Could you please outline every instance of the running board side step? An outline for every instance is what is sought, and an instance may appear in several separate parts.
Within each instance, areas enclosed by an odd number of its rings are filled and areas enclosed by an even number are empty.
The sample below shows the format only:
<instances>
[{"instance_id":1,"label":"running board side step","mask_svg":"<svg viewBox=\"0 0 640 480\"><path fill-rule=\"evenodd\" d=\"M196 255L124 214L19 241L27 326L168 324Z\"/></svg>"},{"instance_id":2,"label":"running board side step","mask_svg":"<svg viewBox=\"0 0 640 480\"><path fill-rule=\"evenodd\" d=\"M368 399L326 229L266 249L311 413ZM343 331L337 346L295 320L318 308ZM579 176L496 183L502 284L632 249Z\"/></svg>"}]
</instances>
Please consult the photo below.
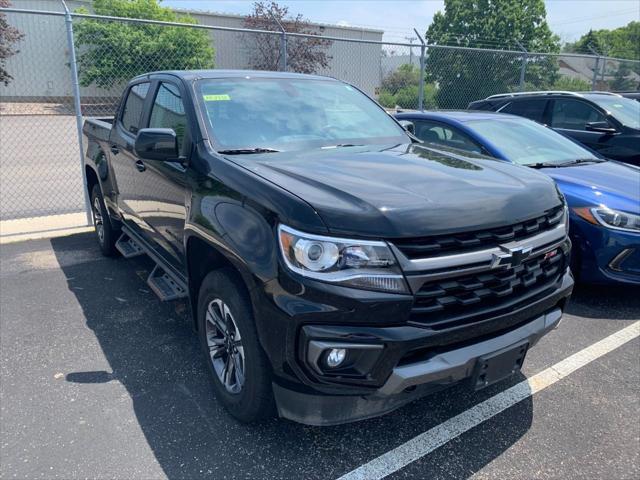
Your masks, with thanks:
<instances>
[{"instance_id":1,"label":"running board side step","mask_svg":"<svg viewBox=\"0 0 640 480\"><path fill-rule=\"evenodd\" d=\"M145 253L144 249L136 242L127 233L123 232L117 241L115 245L116 249L121 253L124 258L130 258L142 255L146 254Z\"/></svg>"},{"instance_id":2,"label":"running board side step","mask_svg":"<svg viewBox=\"0 0 640 480\"><path fill-rule=\"evenodd\" d=\"M147 282L152 291L163 301L169 301L187 297L187 290L186 286L164 270L160 265L156 264L156 265L148 277Z\"/></svg>"}]
</instances>

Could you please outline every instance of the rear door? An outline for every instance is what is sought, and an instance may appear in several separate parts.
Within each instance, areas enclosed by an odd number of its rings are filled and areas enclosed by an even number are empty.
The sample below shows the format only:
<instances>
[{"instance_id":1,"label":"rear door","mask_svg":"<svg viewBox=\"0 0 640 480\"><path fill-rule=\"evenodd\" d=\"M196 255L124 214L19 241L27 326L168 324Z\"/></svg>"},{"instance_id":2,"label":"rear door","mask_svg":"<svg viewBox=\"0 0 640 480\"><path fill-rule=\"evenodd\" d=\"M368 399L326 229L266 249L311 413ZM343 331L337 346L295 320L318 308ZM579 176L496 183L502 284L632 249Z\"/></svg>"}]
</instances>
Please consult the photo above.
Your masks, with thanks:
<instances>
[{"instance_id":1,"label":"rear door","mask_svg":"<svg viewBox=\"0 0 640 480\"><path fill-rule=\"evenodd\" d=\"M530 98L526 99L522 99L514 100L498 110L500 113L507 113L527 118L543 124L545 124L545 111L548 101L546 98Z\"/></svg>"},{"instance_id":2,"label":"rear door","mask_svg":"<svg viewBox=\"0 0 640 480\"><path fill-rule=\"evenodd\" d=\"M110 153L111 165L115 173L116 193L118 206L127 221L140 226L140 221L136 214L138 197L137 183L139 179L140 171L139 161L134 151L134 144L137 133L144 123L144 114L151 83L147 80L131 85L125 95L123 105L117 118L115 119L110 138Z\"/></svg>"},{"instance_id":3,"label":"rear door","mask_svg":"<svg viewBox=\"0 0 640 480\"><path fill-rule=\"evenodd\" d=\"M600 153L606 157L609 150L615 149L611 141L615 137L607 133L588 131L585 125L590 122L607 122L607 116L588 102L581 99L567 98L555 98L552 102L550 114L550 126L554 129L576 140L590 148Z\"/></svg>"}]
</instances>

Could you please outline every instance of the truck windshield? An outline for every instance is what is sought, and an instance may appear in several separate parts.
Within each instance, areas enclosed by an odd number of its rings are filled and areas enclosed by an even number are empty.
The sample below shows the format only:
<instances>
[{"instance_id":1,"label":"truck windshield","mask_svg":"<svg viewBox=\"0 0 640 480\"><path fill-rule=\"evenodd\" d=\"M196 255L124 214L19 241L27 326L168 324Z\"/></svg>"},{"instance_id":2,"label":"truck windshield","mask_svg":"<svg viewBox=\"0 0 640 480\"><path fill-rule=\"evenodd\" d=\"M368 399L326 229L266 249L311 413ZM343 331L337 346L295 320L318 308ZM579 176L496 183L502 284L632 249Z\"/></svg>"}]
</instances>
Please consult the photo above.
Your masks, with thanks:
<instances>
[{"instance_id":1,"label":"truck windshield","mask_svg":"<svg viewBox=\"0 0 640 480\"><path fill-rule=\"evenodd\" d=\"M607 111L623 125L636 129L640 129L640 102L626 98L613 95L591 94L593 95L584 95L589 99Z\"/></svg>"},{"instance_id":2,"label":"truck windshield","mask_svg":"<svg viewBox=\"0 0 640 480\"><path fill-rule=\"evenodd\" d=\"M292 150L308 148L337 147L370 144L410 143L410 139L401 127L378 106L355 88L335 80L283 78L242 78L200 80L197 85L197 93L207 121L207 127L217 150L235 150L239 153L264 153L275 150Z\"/></svg>"},{"instance_id":3,"label":"truck windshield","mask_svg":"<svg viewBox=\"0 0 640 480\"><path fill-rule=\"evenodd\" d=\"M599 159L588 150L580 146L556 132L535 122L524 119L508 119L504 118L497 120L475 120L466 122L466 125L486 140L497 146L509 161L523 165L550 164L558 165L579 160L588 160L599 161Z\"/></svg>"}]
</instances>

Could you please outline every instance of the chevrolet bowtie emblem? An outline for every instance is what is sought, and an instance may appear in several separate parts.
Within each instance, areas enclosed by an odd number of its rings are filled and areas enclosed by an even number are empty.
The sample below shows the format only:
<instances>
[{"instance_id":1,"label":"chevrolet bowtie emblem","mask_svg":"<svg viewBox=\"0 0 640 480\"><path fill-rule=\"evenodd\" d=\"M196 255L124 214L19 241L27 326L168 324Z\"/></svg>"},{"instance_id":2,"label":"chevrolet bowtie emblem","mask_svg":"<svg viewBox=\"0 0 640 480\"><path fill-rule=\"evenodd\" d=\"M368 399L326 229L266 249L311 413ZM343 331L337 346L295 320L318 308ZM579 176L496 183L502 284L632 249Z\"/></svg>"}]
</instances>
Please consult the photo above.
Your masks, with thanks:
<instances>
[{"instance_id":1,"label":"chevrolet bowtie emblem","mask_svg":"<svg viewBox=\"0 0 640 480\"><path fill-rule=\"evenodd\" d=\"M527 246L512 248L508 248L500 245L502 252L493 254L492 259L491 268L508 267L514 267L519 265L529 257L533 249L531 246Z\"/></svg>"}]
</instances>

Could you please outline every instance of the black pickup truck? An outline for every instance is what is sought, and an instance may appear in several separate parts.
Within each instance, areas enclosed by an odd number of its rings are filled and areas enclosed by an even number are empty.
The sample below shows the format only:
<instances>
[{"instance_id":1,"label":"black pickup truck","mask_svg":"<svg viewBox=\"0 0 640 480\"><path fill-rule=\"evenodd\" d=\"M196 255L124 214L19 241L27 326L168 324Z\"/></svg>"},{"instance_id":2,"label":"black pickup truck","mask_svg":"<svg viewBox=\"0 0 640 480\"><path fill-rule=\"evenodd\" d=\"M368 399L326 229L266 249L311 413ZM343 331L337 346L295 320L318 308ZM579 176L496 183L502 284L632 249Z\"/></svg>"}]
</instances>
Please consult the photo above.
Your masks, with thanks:
<instances>
[{"instance_id":1,"label":"black pickup truck","mask_svg":"<svg viewBox=\"0 0 640 480\"><path fill-rule=\"evenodd\" d=\"M84 126L87 147L85 168L98 242L104 254L148 255L157 263L147 282L164 301L187 296L194 323L219 401L237 418L246 422L274 414L306 424L336 424L380 415L421 396L463 381L476 390L518 371L529 348L557 325L574 283L568 268L567 205L552 181L538 172L471 154L456 154L424 146L376 103L353 86L325 77L283 73L211 70L149 73L135 78L128 84L115 119L87 119Z\"/></svg>"}]
</instances>

